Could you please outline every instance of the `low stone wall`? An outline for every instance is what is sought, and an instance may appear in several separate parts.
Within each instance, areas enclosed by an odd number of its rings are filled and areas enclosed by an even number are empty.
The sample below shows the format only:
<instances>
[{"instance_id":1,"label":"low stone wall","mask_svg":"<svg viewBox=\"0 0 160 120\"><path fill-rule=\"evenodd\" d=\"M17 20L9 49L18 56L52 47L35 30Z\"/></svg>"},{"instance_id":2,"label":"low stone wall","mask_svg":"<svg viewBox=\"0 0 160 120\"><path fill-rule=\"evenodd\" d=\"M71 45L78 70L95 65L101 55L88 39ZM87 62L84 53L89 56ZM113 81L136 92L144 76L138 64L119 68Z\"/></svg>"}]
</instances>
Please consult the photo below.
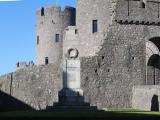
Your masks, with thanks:
<instances>
[{"instance_id":1,"label":"low stone wall","mask_svg":"<svg viewBox=\"0 0 160 120\"><path fill-rule=\"evenodd\" d=\"M16 72L1 76L0 79L0 90L5 93L23 102L28 105L37 110L44 109L48 106L53 106L53 103L58 101L58 92L61 90L62 86L62 81L61 77L60 66L59 66L51 64L50 65L34 66L23 69L21 69L17 71Z\"/></svg>"},{"instance_id":2,"label":"low stone wall","mask_svg":"<svg viewBox=\"0 0 160 120\"><path fill-rule=\"evenodd\" d=\"M154 86L150 85L152 86L137 86L133 87L133 88L132 92L133 90L132 103L132 107L135 109L150 111L157 111L159 109L160 103L159 104L160 96L160 86Z\"/></svg>"}]
</instances>

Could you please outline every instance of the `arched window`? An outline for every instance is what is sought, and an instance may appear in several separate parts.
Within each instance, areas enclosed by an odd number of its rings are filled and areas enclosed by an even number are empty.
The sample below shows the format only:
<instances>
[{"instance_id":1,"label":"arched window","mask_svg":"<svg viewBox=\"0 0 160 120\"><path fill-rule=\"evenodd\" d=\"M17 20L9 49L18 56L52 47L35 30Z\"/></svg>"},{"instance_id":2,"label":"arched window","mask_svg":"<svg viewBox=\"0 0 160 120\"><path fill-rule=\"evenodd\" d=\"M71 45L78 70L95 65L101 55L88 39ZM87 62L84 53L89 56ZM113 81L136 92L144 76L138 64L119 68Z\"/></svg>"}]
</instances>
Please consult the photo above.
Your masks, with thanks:
<instances>
[{"instance_id":1,"label":"arched window","mask_svg":"<svg viewBox=\"0 0 160 120\"><path fill-rule=\"evenodd\" d=\"M140 3L140 8L146 8L146 2L145 4L144 0L141 0Z\"/></svg>"},{"instance_id":2,"label":"arched window","mask_svg":"<svg viewBox=\"0 0 160 120\"><path fill-rule=\"evenodd\" d=\"M160 56L156 54L155 54L151 56L148 62L147 67L147 85L155 85L159 84L160 80L159 82L159 74L160 64L159 66L160 60Z\"/></svg>"},{"instance_id":3,"label":"arched window","mask_svg":"<svg viewBox=\"0 0 160 120\"><path fill-rule=\"evenodd\" d=\"M160 83L160 37L156 37L149 39L149 40L146 44L146 74L147 72L146 77L146 85L159 85Z\"/></svg>"}]
</instances>

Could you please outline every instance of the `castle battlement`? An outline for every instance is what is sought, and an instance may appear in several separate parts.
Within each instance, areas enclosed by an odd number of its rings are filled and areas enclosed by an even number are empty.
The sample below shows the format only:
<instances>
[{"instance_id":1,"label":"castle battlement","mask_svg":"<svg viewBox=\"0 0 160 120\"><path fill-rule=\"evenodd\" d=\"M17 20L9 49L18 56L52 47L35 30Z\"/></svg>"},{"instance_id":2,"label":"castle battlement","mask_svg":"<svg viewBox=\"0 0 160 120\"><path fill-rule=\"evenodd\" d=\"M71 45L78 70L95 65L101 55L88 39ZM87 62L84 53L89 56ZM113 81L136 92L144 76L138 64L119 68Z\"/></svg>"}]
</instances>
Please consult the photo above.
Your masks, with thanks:
<instances>
[{"instance_id":1,"label":"castle battlement","mask_svg":"<svg viewBox=\"0 0 160 120\"><path fill-rule=\"evenodd\" d=\"M59 6L55 5L54 6L50 6L44 7L39 8L36 13L37 13L37 16L51 16L55 14L58 14L64 16L69 15L69 17L72 13L73 11L74 13L75 9L74 7L66 6L64 10L61 10L63 9ZM44 13L43 15L41 14Z\"/></svg>"},{"instance_id":2,"label":"castle battlement","mask_svg":"<svg viewBox=\"0 0 160 120\"><path fill-rule=\"evenodd\" d=\"M60 6L49 6L45 7L42 7L37 10L37 14L38 16L43 16L52 15L53 13L56 14L57 13L58 14L62 13L61 8ZM42 15L42 11L44 14Z\"/></svg>"},{"instance_id":3,"label":"castle battlement","mask_svg":"<svg viewBox=\"0 0 160 120\"><path fill-rule=\"evenodd\" d=\"M160 0L118 0L118 3L116 7L116 16L115 18L117 22L122 23L130 23L141 24L145 24L149 25L150 24L159 25L160 23Z\"/></svg>"},{"instance_id":4,"label":"castle battlement","mask_svg":"<svg viewBox=\"0 0 160 120\"><path fill-rule=\"evenodd\" d=\"M34 66L34 62L32 61L27 62L23 61L25 62L17 62L16 67L17 70L22 69L29 67Z\"/></svg>"}]
</instances>

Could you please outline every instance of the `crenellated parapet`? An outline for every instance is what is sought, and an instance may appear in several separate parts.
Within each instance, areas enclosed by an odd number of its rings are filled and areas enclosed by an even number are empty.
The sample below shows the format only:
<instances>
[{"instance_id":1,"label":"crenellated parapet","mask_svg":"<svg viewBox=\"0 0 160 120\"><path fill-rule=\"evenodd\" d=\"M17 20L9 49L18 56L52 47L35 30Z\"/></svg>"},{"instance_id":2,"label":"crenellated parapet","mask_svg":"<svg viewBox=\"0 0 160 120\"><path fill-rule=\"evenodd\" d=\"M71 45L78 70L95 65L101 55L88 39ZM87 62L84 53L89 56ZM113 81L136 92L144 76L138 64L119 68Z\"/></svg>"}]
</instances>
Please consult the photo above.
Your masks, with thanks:
<instances>
[{"instance_id":1,"label":"crenellated parapet","mask_svg":"<svg viewBox=\"0 0 160 120\"><path fill-rule=\"evenodd\" d=\"M134 24L151 25L160 25L160 0L118 0L117 3L116 11L116 15L115 18L116 22L120 23L129 24Z\"/></svg>"},{"instance_id":2,"label":"crenellated parapet","mask_svg":"<svg viewBox=\"0 0 160 120\"><path fill-rule=\"evenodd\" d=\"M17 62L16 67L17 70L29 67L34 66L34 62L32 61L28 61L30 62Z\"/></svg>"},{"instance_id":3,"label":"crenellated parapet","mask_svg":"<svg viewBox=\"0 0 160 120\"><path fill-rule=\"evenodd\" d=\"M66 6L64 10L62 10L60 6L49 6L47 7L42 7L38 9L36 13L37 17L37 21L38 20L41 22L45 22L47 18L48 19L54 17L56 20L55 16L59 18L59 17L64 19L64 21L66 17L74 17L71 19L74 19L74 21L70 21L70 25L75 25L74 22L75 24L75 19L76 9L72 7ZM51 22L53 23L52 20ZM38 22L37 24L39 24Z\"/></svg>"}]
</instances>

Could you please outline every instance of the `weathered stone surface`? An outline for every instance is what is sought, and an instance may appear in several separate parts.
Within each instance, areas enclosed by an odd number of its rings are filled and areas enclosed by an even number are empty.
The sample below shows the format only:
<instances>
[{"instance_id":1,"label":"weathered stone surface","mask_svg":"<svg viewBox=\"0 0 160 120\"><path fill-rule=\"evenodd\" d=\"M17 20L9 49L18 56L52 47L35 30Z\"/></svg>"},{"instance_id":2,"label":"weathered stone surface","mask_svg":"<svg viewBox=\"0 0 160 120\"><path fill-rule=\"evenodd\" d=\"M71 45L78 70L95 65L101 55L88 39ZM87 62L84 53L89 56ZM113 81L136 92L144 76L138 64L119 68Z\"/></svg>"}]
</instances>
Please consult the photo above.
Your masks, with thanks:
<instances>
[{"instance_id":1,"label":"weathered stone surface","mask_svg":"<svg viewBox=\"0 0 160 120\"><path fill-rule=\"evenodd\" d=\"M159 13L160 5L159 0L148 0L142 8L141 4L142 0L77 0L77 15L76 26L72 27L68 27L71 17L62 12L59 7L46 8L46 16L40 16L40 11L37 12L37 34L40 38L40 43L37 47L37 64L44 64L44 57L49 57L51 62L57 64L45 66L35 66L24 69L20 69L19 71L0 77L0 86L1 90L21 100L37 109L43 109L47 106L51 106L53 102L58 102L58 93L64 84L62 84L62 72L66 73L67 69L66 60L74 61L69 64L70 71L70 81L74 80L74 75L79 77L80 74L81 82L75 85L80 86L81 95L84 95L85 101L97 106L100 108L130 108L132 107L140 109L149 110L151 105L149 103L153 94L159 95L159 93L155 93L155 90L159 91L159 87L150 86L142 87L133 87L140 85L145 85L149 83L147 78L150 74L152 80L150 83L160 85L160 66L149 66L148 64L151 57L155 54L159 55L160 47L160 26L160 11ZM53 40L54 36L57 32L62 34L62 33L65 28L65 32L63 40L65 40L53 45ZM95 33L92 32L93 20L98 20L98 31ZM79 52L78 56L75 57L76 52L74 51L68 55L68 51L71 47ZM148 95L139 99L140 93ZM147 99L146 103L142 105L141 104L144 99ZM75 60L80 60L80 64L76 63ZM72 68L78 68L77 72ZM148 44L148 40L153 44ZM70 86L71 89L75 84ZM158 65L160 60L158 59Z\"/></svg>"},{"instance_id":2,"label":"weathered stone surface","mask_svg":"<svg viewBox=\"0 0 160 120\"><path fill-rule=\"evenodd\" d=\"M132 87L134 85L140 85L144 83L145 77L145 50L144 52L145 46L145 42L143 39L143 26L127 25L121 25L115 24L111 29L109 32L105 42L102 46L102 47L101 51L96 55L99 57L95 57L88 59L83 58L81 63L82 65L81 77L83 90L84 90L85 99L93 104L99 105L97 106L99 107L103 107L124 108L131 107ZM88 61L92 61L91 63L97 65L97 66L86 67L82 67L85 66L90 65L90 62L85 62Z\"/></svg>"},{"instance_id":3,"label":"weathered stone surface","mask_svg":"<svg viewBox=\"0 0 160 120\"><path fill-rule=\"evenodd\" d=\"M66 7L64 11L62 11L60 6L51 6L53 7L48 7L44 8L44 16L41 16L41 9L37 11L36 15L37 19L36 24L36 34L39 40L38 44L36 46L36 65L41 65L45 64L45 57L48 57L49 63L55 63L59 62L62 58L62 54L63 48L62 50L63 37L63 33L66 27L67 27L70 25L75 25L75 8L70 7ZM60 35L59 36L59 41L56 42L56 34ZM37 44L37 41L36 42Z\"/></svg>"},{"instance_id":4,"label":"weathered stone surface","mask_svg":"<svg viewBox=\"0 0 160 120\"><path fill-rule=\"evenodd\" d=\"M20 69L19 71L5 75L1 77L0 76L1 91L5 92L19 100L23 101L24 103L29 105L35 109L39 110L40 109L44 109L48 106L53 106L53 103L58 101L58 92L62 89L61 72L59 68L61 67L52 64L48 64L50 65L43 66L39 66L29 67L25 69Z\"/></svg>"},{"instance_id":5,"label":"weathered stone surface","mask_svg":"<svg viewBox=\"0 0 160 120\"><path fill-rule=\"evenodd\" d=\"M128 6L127 1L121 0L117 0L115 18L113 24L109 26L106 39L105 40L100 51L96 53L96 56L87 58L83 57L81 60L81 77L82 87L84 91L84 96L86 101L101 108L105 107L118 108L125 108L132 107L132 87L135 85L144 85L146 82L146 63L149 61L146 61L146 42L152 38L160 35L160 30L158 25L154 24L147 25L141 22L137 23L133 21L149 21L152 23L157 21L157 7L151 8L155 5L152 5L153 0L146 3L146 9L141 8L137 8L140 1L129 1L129 9ZM117 22L118 20L122 20L122 22ZM95 41L99 41L98 37ZM160 3L154 3L157 5Z\"/></svg>"},{"instance_id":6,"label":"weathered stone surface","mask_svg":"<svg viewBox=\"0 0 160 120\"><path fill-rule=\"evenodd\" d=\"M152 106L153 108L156 101L159 108L160 104L160 101L159 103L160 97L159 99L160 95L160 86L156 86L150 85L152 86L134 86L133 89L132 93L133 91L132 103L132 107L135 109L139 109L143 110L150 111L153 109ZM154 96L157 96L157 100L155 99L154 101Z\"/></svg>"},{"instance_id":7,"label":"weathered stone surface","mask_svg":"<svg viewBox=\"0 0 160 120\"><path fill-rule=\"evenodd\" d=\"M115 19L120 22L120 21L124 23L128 22L128 23L132 22L130 23L147 24L147 25L152 24L159 24L159 19L160 15L159 10L159 1L157 0L158 1L152 0L147 0L147 2L145 4L145 8L142 7L141 4L142 1L130 0L129 1L125 0L117 0L116 13L116 17Z\"/></svg>"},{"instance_id":8,"label":"weathered stone surface","mask_svg":"<svg viewBox=\"0 0 160 120\"><path fill-rule=\"evenodd\" d=\"M105 35L106 35L110 25L112 24L113 16L114 16L113 11L114 13L115 8L116 0L100 0L102 1L96 0L77 0L77 8L76 19L76 23L78 31L78 39L80 43L80 56L83 57L94 56L96 52L97 52L100 50L102 43L103 45ZM97 20L98 24L98 32L94 33L92 31L93 28L92 27L93 23L92 22L93 20Z\"/></svg>"}]
</instances>

